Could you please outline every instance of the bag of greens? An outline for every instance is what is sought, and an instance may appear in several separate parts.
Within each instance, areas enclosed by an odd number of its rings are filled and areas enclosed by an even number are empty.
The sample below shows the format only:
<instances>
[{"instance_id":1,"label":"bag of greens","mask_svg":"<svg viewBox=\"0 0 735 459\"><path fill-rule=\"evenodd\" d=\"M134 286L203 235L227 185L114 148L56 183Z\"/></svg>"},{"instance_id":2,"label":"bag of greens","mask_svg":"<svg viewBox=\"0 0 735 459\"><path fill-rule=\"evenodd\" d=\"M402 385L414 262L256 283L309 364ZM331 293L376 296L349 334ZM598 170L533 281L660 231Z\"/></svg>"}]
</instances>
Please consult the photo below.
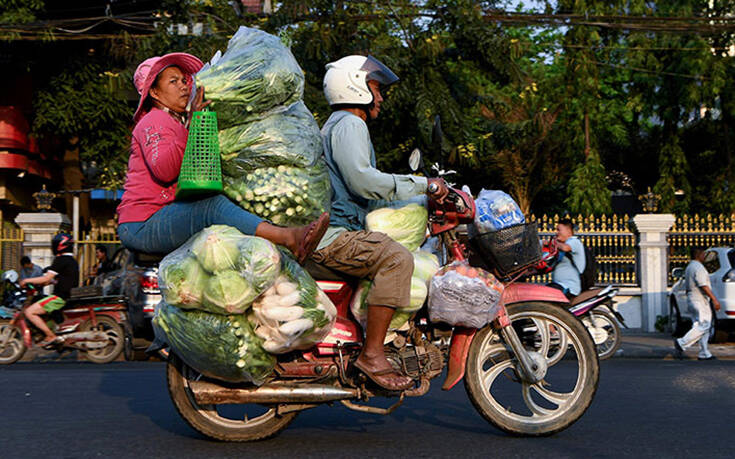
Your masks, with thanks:
<instances>
[{"instance_id":1,"label":"bag of greens","mask_svg":"<svg viewBox=\"0 0 735 459\"><path fill-rule=\"evenodd\" d=\"M219 129L224 129L241 123L248 118L261 116L264 112L283 108L301 99L303 94L304 78L302 71L292 54L279 38L260 30L241 26L229 42L226 51L214 62L206 64L195 76L197 86L204 86L206 99L213 101L210 108L217 112Z\"/></svg>"},{"instance_id":2,"label":"bag of greens","mask_svg":"<svg viewBox=\"0 0 735 459\"><path fill-rule=\"evenodd\" d=\"M391 208L383 208L374 210L366 215L365 226L367 230L385 233L394 240L404 246L410 251L416 251L425 239L428 220L428 212L426 208L418 204L411 204L397 209Z\"/></svg>"},{"instance_id":3,"label":"bag of greens","mask_svg":"<svg viewBox=\"0 0 735 459\"><path fill-rule=\"evenodd\" d=\"M212 314L201 311L186 311L161 301L157 307L153 321L153 325L157 341L168 344L173 352L190 366L205 376L232 382L250 382L261 385L275 367L276 359L262 348L263 340L254 333L250 324L244 315L230 315Z\"/></svg>"},{"instance_id":4,"label":"bag of greens","mask_svg":"<svg viewBox=\"0 0 735 459\"><path fill-rule=\"evenodd\" d=\"M308 224L324 212L330 210L331 187L325 162L321 159L311 168L301 168L285 166L259 168L235 178L228 175L223 177L224 193L246 210L270 221L275 224L285 226L296 226Z\"/></svg>"}]
</instances>

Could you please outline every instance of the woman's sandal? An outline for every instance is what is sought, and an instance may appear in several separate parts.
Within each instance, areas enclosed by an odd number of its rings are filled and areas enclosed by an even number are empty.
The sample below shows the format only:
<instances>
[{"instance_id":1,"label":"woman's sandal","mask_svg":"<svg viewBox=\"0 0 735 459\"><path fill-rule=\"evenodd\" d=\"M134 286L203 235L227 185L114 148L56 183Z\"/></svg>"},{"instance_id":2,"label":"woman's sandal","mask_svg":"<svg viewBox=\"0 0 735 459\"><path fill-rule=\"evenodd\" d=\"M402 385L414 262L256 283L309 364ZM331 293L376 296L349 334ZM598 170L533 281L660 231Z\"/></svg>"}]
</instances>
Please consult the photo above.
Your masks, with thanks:
<instances>
[{"instance_id":1,"label":"woman's sandal","mask_svg":"<svg viewBox=\"0 0 735 459\"><path fill-rule=\"evenodd\" d=\"M307 231L305 236L299 245L297 254L295 254L299 264L303 264L306 260L315 250L329 226L329 213L324 211L317 220L313 221L307 228Z\"/></svg>"},{"instance_id":2,"label":"woman's sandal","mask_svg":"<svg viewBox=\"0 0 735 459\"><path fill-rule=\"evenodd\" d=\"M385 390L392 391L403 391L412 388L414 385L413 381L409 381L406 385L392 385L385 382L381 382L379 378L381 376L391 375L401 376L392 368L387 368L382 370L372 371L365 369L357 360L352 364L374 383Z\"/></svg>"}]
</instances>

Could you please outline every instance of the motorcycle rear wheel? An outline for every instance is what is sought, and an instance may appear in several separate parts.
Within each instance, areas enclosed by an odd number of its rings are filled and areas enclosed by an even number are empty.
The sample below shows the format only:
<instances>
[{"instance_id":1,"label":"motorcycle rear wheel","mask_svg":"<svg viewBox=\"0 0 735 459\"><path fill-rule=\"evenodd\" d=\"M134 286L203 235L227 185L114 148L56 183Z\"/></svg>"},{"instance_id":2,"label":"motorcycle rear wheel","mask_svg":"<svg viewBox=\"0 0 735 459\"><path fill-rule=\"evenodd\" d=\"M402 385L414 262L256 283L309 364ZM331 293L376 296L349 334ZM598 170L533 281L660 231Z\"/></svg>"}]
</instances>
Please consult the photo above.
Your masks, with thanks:
<instances>
[{"instance_id":1,"label":"motorcycle rear wheel","mask_svg":"<svg viewBox=\"0 0 735 459\"><path fill-rule=\"evenodd\" d=\"M0 343L5 342L5 345L0 350L0 364L11 364L16 362L21 359L27 349L24 343L21 331L18 327L7 322L0 323Z\"/></svg>"},{"instance_id":2,"label":"motorcycle rear wheel","mask_svg":"<svg viewBox=\"0 0 735 459\"><path fill-rule=\"evenodd\" d=\"M607 338L602 342L596 345L599 360L605 360L613 356L621 344L621 331L616 319L611 313L603 310L594 310L590 312L588 317L583 318L583 322L587 326L588 324L596 328L603 328L607 334Z\"/></svg>"},{"instance_id":3,"label":"motorcycle rear wheel","mask_svg":"<svg viewBox=\"0 0 735 459\"><path fill-rule=\"evenodd\" d=\"M274 407L257 405L267 411L255 417L249 419L246 412L244 419L232 419L219 412L217 405L199 405L196 401L193 393L189 387L189 382L202 377L199 373L190 367L175 354L170 351L167 366L167 381L170 396L175 407L182 418L195 430L209 438L222 441L245 442L261 440L274 437L287 427L295 418L299 412L292 412L279 415Z\"/></svg>"},{"instance_id":4,"label":"motorcycle rear wheel","mask_svg":"<svg viewBox=\"0 0 735 459\"><path fill-rule=\"evenodd\" d=\"M87 359L95 363L102 364L108 363L113 361L123 352L125 344L125 333L122 327L111 317L101 315L96 318L98 326L94 326L90 319L80 325L80 331L100 331L106 333L109 343L104 348L86 350L85 355Z\"/></svg>"},{"instance_id":5,"label":"motorcycle rear wheel","mask_svg":"<svg viewBox=\"0 0 735 459\"><path fill-rule=\"evenodd\" d=\"M517 362L510 347L504 343L498 331L489 326L479 331L471 344L467 364L465 384L468 395L474 406L483 417L496 427L512 435L527 436L547 436L565 429L578 420L585 412L593 400L599 380L599 363L594 344L583 324L569 312L552 304L536 302L530 302L507 306L508 315L524 346L540 366L546 369L545 377L540 383L532 384L522 381L516 368ZM560 342L564 349L558 349Z\"/></svg>"}]
</instances>

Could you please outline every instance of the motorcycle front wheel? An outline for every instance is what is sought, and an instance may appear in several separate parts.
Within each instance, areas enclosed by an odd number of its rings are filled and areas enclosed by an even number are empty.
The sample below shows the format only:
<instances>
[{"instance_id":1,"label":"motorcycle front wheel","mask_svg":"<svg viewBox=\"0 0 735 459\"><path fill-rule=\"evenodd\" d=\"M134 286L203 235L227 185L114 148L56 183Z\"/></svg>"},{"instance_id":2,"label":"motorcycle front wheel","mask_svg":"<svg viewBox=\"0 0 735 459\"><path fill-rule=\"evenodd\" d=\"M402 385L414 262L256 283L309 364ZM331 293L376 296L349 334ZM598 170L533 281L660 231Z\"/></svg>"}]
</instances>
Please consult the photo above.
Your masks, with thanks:
<instances>
[{"instance_id":1,"label":"motorcycle front wheel","mask_svg":"<svg viewBox=\"0 0 735 459\"><path fill-rule=\"evenodd\" d=\"M471 345L466 368L465 385L470 400L481 415L494 426L510 434L524 436L541 436L550 435L565 429L581 418L593 400L599 380L599 363L594 343L582 323L569 312L555 305L537 302L530 302L511 305L507 307L508 316L523 345L533 360L545 374L541 382L530 384L521 378L516 357L510 347L503 340L499 332L491 326L485 327L476 334Z\"/></svg>"},{"instance_id":2,"label":"motorcycle front wheel","mask_svg":"<svg viewBox=\"0 0 735 459\"><path fill-rule=\"evenodd\" d=\"M169 357L167 365L167 380L170 397L181 417L194 429L205 436L215 440L243 442L261 440L275 436L288 426L295 418L299 412L278 414L275 407L254 404L240 405L200 405L196 400L189 383L203 377L199 372L190 367L173 352L169 352Z\"/></svg>"},{"instance_id":3,"label":"motorcycle front wheel","mask_svg":"<svg viewBox=\"0 0 735 459\"><path fill-rule=\"evenodd\" d=\"M21 331L18 327L7 322L2 322L0 325L0 364L12 364L19 360L24 354L26 350Z\"/></svg>"}]
</instances>

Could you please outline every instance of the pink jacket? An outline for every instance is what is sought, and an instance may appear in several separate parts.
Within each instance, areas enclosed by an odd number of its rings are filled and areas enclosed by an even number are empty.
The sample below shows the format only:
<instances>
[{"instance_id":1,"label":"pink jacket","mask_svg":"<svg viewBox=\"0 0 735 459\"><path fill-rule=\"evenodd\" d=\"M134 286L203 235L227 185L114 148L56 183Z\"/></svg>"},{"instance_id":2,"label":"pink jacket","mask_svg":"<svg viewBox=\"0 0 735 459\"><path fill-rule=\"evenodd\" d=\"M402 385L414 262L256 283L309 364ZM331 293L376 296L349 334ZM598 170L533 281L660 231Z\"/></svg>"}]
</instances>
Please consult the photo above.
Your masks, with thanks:
<instances>
[{"instance_id":1,"label":"pink jacket","mask_svg":"<svg viewBox=\"0 0 735 459\"><path fill-rule=\"evenodd\" d=\"M139 121L133 130L128 170L122 200L117 209L120 223L145 221L157 211L174 200L177 182L188 136L188 130L170 115L162 110L154 108Z\"/></svg>"}]
</instances>

